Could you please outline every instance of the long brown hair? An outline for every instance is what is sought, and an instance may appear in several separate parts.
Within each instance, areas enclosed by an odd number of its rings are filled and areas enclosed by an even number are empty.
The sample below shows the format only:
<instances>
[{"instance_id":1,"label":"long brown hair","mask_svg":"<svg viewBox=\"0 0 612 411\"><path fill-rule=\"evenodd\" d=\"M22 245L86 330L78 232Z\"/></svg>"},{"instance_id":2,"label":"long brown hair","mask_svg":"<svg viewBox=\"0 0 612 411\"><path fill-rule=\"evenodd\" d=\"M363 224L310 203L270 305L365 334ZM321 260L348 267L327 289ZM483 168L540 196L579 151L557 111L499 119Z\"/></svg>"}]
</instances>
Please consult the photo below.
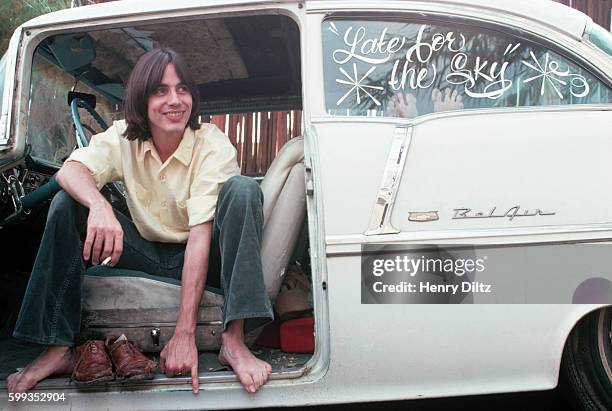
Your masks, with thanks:
<instances>
[{"instance_id":1,"label":"long brown hair","mask_svg":"<svg viewBox=\"0 0 612 411\"><path fill-rule=\"evenodd\" d=\"M165 69L168 64L173 64L179 78L188 88L192 97L192 108L187 125L194 130L200 129L198 118L199 92L197 86L185 61L178 53L168 47L149 51L140 57L129 77L124 105L125 117L127 128L123 135L129 140L137 139L144 141L151 138L147 113L149 96L154 92L161 83Z\"/></svg>"}]
</instances>

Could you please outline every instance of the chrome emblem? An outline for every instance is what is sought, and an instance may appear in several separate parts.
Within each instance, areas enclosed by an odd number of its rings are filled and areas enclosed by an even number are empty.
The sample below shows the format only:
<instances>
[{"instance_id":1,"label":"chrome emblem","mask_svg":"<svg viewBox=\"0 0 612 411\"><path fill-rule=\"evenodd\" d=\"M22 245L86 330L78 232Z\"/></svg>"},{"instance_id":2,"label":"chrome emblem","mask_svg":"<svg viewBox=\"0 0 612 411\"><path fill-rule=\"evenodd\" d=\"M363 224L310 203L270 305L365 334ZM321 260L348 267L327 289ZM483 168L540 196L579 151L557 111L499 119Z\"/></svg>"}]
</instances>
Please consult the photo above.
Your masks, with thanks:
<instances>
[{"instance_id":1,"label":"chrome emblem","mask_svg":"<svg viewBox=\"0 0 612 411\"><path fill-rule=\"evenodd\" d=\"M497 212L497 207L493 207L488 213L475 211L470 208L457 208L453 210L454 212L452 219L464 219L487 218L506 218L510 221L516 218L523 217L545 216L556 215L556 212L546 212L536 208L534 211L529 211L528 209L522 210L519 204L508 209L504 212Z\"/></svg>"}]
</instances>

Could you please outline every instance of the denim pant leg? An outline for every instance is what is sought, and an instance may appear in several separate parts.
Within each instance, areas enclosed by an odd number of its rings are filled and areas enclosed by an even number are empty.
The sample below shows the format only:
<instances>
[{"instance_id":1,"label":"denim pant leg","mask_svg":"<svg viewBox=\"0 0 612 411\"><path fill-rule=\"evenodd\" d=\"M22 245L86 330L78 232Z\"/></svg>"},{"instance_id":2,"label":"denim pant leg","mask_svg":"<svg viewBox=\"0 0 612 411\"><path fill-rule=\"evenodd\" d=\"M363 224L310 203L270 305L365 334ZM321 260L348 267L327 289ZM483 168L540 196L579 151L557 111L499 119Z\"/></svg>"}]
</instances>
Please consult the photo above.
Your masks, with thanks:
<instances>
[{"instance_id":1,"label":"denim pant leg","mask_svg":"<svg viewBox=\"0 0 612 411\"><path fill-rule=\"evenodd\" d=\"M261 259L261 249L263 218L263 195L259 186L253 179L242 176L236 176L229 179L223 186L218 197L214 221L212 241L213 247L218 244L221 258L220 279L225 299L223 310L224 316L223 323L225 329L231 320L245 319L245 333L273 320L273 312L264 282Z\"/></svg>"},{"instance_id":2,"label":"denim pant leg","mask_svg":"<svg viewBox=\"0 0 612 411\"><path fill-rule=\"evenodd\" d=\"M82 257L88 210L74 200L65 191L61 191L54 197L49 210L46 225L21 308L13 335L15 338L46 345L74 346L80 330L82 299L82 287L86 264ZM123 229L123 252L116 267L143 271L154 275L167 276L179 279L181 273L183 244L167 244L151 242L142 238L134 225L126 216L116 212L116 216Z\"/></svg>"},{"instance_id":3,"label":"denim pant leg","mask_svg":"<svg viewBox=\"0 0 612 411\"><path fill-rule=\"evenodd\" d=\"M81 312L81 293L82 279L85 266L82 255L83 247L83 236L87 219L87 210L76 202L64 191L60 191L54 198L50 207L45 228L40 246L17 321L13 336L26 341L47 345L73 346L80 328Z\"/></svg>"}]
</instances>

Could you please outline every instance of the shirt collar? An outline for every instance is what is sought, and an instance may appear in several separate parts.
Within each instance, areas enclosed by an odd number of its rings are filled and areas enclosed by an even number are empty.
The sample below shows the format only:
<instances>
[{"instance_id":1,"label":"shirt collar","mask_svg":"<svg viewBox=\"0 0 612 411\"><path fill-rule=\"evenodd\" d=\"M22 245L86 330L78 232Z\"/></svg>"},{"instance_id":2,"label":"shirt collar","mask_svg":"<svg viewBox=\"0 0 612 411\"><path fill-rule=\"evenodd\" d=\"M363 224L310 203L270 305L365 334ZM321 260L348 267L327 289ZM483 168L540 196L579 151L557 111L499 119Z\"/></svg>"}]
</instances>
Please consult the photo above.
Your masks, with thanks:
<instances>
[{"instance_id":1,"label":"shirt collar","mask_svg":"<svg viewBox=\"0 0 612 411\"><path fill-rule=\"evenodd\" d=\"M195 141L195 131L188 127L187 127L179 144L179 145L171 157L175 158L185 166L189 166L192 156L193 148ZM142 153L142 159L144 159L147 152L151 152L151 155L155 155L155 157L158 157L151 139L148 139L143 142L141 153Z\"/></svg>"},{"instance_id":2,"label":"shirt collar","mask_svg":"<svg viewBox=\"0 0 612 411\"><path fill-rule=\"evenodd\" d=\"M195 141L195 131L188 127L187 127L179 144L172 156L174 157L184 165L189 166L192 156L193 148Z\"/></svg>"}]
</instances>

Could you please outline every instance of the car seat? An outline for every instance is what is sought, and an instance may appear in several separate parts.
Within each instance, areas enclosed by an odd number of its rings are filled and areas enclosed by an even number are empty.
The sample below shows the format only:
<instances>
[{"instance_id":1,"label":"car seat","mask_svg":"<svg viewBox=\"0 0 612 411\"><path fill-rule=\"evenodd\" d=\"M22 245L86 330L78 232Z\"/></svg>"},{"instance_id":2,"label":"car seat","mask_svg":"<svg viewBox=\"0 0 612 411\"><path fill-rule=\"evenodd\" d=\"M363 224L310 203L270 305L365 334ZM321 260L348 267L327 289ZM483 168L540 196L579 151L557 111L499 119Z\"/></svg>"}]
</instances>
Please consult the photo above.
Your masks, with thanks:
<instances>
[{"instance_id":1,"label":"car seat","mask_svg":"<svg viewBox=\"0 0 612 411\"><path fill-rule=\"evenodd\" d=\"M99 266L87 270L84 280L82 323L81 338L101 338L107 335L125 334L128 338L139 343L143 351L159 352L172 336L179 309L180 297L180 281L170 278L161 277L138 271ZM266 288L270 298L274 301L279 291L282 280L305 217L306 208L304 174L303 137L297 137L288 141L279 152L263 179L261 186L264 196L264 223L262 243L262 263ZM218 350L221 344L223 295L220 290L208 286L203 294L197 318L196 331L196 343L198 350ZM260 330L247 334L247 345L253 342Z\"/></svg>"}]
</instances>

